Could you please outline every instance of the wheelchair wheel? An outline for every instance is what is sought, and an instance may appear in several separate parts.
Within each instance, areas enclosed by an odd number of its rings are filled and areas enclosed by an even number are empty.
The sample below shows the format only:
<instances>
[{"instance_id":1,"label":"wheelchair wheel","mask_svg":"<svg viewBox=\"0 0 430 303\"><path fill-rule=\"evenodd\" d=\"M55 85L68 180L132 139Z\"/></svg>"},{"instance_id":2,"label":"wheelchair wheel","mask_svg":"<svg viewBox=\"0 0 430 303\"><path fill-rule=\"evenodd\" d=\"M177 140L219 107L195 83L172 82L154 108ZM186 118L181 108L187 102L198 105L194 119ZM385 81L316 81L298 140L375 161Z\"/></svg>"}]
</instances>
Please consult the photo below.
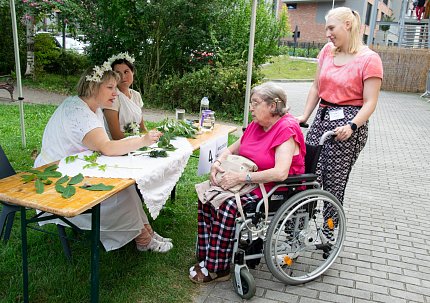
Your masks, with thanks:
<instances>
[{"instance_id":1,"label":"wheelchair wheel","mask_svg":"<svg viewBox=\"0 0 430 303\"><path fill-rule=\"evenodd\" d=\"M244 299L248 299L252 298L255 294L256 290L256 285L254 277L252 275L246 267L244 267L240 269L240 282L242 289L243 294L240 294L239 291L238 286L238 282L235 274L233 272L233 282L236 293L242 298Z\"/></svg>"},{"instance_id":2,"label":"wheelchair wheel","mask_svg":"<svg viewBox=\"0 0 430 303\"><path fill-rule=\"evenodd\" d=\"M331 193L318 189L312 189L298 193L285 202L276 213L272 220L266 235L266 243L264 249L266 264L273 275L281 281L287 284L295 285L308 282L320 276L331 266L341 251L346 232L346 218L341 204Z\"/></svg>"}]
</instances>

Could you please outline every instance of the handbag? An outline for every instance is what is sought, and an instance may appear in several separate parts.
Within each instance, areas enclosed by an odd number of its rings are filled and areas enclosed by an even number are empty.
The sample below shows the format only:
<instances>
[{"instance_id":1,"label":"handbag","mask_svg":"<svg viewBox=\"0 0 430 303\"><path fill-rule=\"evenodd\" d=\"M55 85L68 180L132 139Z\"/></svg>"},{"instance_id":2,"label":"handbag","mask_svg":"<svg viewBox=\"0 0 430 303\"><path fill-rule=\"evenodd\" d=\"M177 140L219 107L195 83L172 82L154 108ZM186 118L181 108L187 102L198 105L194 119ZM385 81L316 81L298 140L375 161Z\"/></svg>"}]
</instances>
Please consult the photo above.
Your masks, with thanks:
<instances>
[{"instance_id":1,"label":"handbag","mask_svg":"<svg viewBox=\"0 0 430 303\"><path fill-rule=\"evenodd\" d=\"M238 155L228 155L226 159L220 163L220 167L225 171L224 173L218 172L215 177L218 183L221 178L227 171L240 172L255 172L258 170L258 166L251 160L245 157ZM245 222L245 217L242 206L239 191L248 183L240 183L233 187L228 189L227 191L231 191L235 195L236 201L237 206L240 213L244 222ZM268 199L266 190L263 183L258 183L263 196L264 203L265 207L265 223L267 223L268 215Z\"/></svg>"},{"instance_id":2,"label":"handbag","mask_svg":"<svg viewBox=\"0 0 430 303\"><path fill-rule=\"evenodd\" d=\"M242 156L236 155L228 155L226 160L221 162L220 166L225 172L229 171L238 172L254 172L258 170L258 166L254 162L247 158ZM234 193L239 192L242 187L246 185L246 183L242 183L228 189L230 191ZM217 172L216 177L217 182L220 182L221 177L226 173Z\"/></svg>"}]
</instances>

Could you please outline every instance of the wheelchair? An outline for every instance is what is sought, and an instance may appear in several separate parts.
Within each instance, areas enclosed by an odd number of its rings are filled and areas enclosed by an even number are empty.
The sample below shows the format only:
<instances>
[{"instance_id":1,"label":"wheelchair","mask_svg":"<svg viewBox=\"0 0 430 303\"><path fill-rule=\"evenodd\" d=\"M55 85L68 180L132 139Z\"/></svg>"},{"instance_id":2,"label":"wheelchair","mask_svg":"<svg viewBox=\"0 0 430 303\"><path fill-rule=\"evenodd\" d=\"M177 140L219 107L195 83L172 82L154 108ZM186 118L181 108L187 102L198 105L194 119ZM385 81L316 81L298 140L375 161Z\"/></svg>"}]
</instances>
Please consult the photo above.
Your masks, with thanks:
<instances>
[{"instance_id":1,"label":"wheelchair","mask_svg":"<svg viewBox=\"0 0 430 303\"><path fill-rule=\"evenodd\" d=\"M289 176L287 180L276 184L268 194L269 206L267 223L265 214L263 198L257 204L255 210L245 210L245 219L240 216L236 219L236 228L233 249L232 268L233 282L236 293L244 299L249 299L254 296L256 289L256 283L249 269L255 269L263 256L270 272L283 283L291 285L296 285L312 281L324 273L334 262L340 253L345 239L346 229L346 217L341 204L336 197L320 188L315 172L319 156L325 141L334 135L333 131L324 133L317 146L306 145L305 174ZM289 189L283 191L279 189Z\"/></svg>"}]
</instances>

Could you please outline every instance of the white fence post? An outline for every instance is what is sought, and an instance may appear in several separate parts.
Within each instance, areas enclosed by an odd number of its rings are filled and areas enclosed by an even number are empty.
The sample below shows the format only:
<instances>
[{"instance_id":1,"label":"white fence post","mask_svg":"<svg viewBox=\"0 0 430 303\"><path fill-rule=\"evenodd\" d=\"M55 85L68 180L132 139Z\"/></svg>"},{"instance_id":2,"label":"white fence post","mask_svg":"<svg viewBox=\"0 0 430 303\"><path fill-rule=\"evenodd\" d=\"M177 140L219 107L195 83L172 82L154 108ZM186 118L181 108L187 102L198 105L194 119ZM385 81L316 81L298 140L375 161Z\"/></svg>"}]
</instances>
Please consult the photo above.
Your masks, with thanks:
<instances>
[{"instance_id":1,"label":"white fence post","mask_svg":"<svg viewBox=\"0 0 430 303\"><path fill-rule=\"evenodd\" d=\"M430 98L430 69L429 69L427 77L426 90L426 92L422 95L421 96L421 97L426 98Z\"/></svg>"}]
</instances>

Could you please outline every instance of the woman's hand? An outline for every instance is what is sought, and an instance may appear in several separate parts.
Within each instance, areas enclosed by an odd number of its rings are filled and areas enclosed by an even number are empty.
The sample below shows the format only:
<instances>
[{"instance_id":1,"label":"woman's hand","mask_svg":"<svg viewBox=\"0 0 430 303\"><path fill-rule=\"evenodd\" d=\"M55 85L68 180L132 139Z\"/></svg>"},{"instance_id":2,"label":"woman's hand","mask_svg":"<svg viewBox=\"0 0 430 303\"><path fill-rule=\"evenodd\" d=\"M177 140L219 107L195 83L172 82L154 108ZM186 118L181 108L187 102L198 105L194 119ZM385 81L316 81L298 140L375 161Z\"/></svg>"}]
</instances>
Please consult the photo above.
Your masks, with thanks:
<instances>
[{"instance_id":1,"label":"woman's hand","mask_svg":"<svg viewBox=\"0 0 430 303\"><path fill-rule=\"evenodd\" d=\"M296 117L295 118L299 124L304 123L306 123L308 119L309 118L307 118L303 115Z\"/></svg>"},{"instance_id":2,"label":"woman's hand","mask_svg":"<svg viewBox=\"0 0 430 303\"><path fill-rule=\"evenodd\" d=\"M146 135L142 137L144 145L145 146L149 146L159 141L159 139L163 134L163 133L159 131L154 129L154 130L149 131Z\"/></svg>"},{"instance_id":3,"label":"woman's hand","mask_svg":"<svg viewBox=\"0 0 430 303\"><path fill-rule=\"evenodd\" d=\"M229 171L224 174L223 175L221 178L218 186L219 186L225 190L229 190L228 189L233 187L238 184L243 183L243 182L240 177L241 175L241 173L230 171Z\"/></svg>"},{"instance_id":4,"label":"woman's hand","mask_svg":"<svg viewBox=\"0 0 430 303\"><path fill-rule=\"evenodd\" d=\"M340 141L344 141L348 139L349 139L353 132L350 125L343 125L345 126L338 127L334 130L335 134L336 135L335 140Z\"/></svg>"},{"instance_id":5,"label":"woman's hand","mask_svg":"<svg viewBox=\"0 0 430 303\"><path fill-rule=\"evenodd\" d=\"M210 181L212 185L219 186L219 185L216 180L216 175L218 172L222 173L226 172L221 168L221 162L218 160L216 160L213 164L210 171Z\"/></svg>"}]
</instances>

